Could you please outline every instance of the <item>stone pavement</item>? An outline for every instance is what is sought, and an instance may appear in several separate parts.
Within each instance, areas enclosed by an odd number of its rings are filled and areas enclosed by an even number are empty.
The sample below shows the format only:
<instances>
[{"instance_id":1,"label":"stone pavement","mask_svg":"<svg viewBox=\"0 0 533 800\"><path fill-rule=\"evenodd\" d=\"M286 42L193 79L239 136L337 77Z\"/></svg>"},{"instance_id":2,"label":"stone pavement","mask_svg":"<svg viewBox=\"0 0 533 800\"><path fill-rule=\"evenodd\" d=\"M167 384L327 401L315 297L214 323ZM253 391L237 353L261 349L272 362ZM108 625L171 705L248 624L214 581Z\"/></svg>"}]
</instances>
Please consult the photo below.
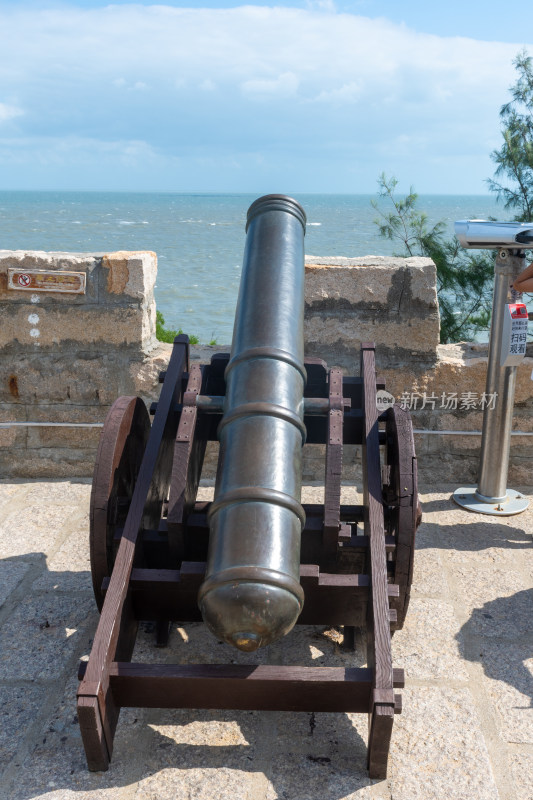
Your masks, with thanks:
<instances>
[{"instance_id":1,"label":"stone pavement","mask_svg":"<svg viewBox=\"0 0 533 800\"><path fill-rule=\"evenodd\" d=\"M533 509L517 517L494 519L468 513L450 502L450 487L422 492L424 521L418 533L413 594L405 628L393 637L394 664L407 670L402 715L395 718L388 780L370 781L365 770L367 722L364 715L125 709L120 716L111 768L107 773L88 773L76 717L77 664L89 651L98 616L92 595L88 551L89 481L0 482L0 690L2 714L0 729L0 799L105 800L274 800L340 800L344 798L392 800L533 800ZM341 650L339 630L303 626L275 645L254 655L258 663L359 666L365 662L361 645L354 654ZM250 661L250 656L219 645L200 623L174 627L168 650L153 649L153 633L146 624L139 637L135 660L195 662ZM319 502L320 487L306 487L304 501ZM345 502L354 502L355 488L347 488Z\"/></svg>"}]
</instances>

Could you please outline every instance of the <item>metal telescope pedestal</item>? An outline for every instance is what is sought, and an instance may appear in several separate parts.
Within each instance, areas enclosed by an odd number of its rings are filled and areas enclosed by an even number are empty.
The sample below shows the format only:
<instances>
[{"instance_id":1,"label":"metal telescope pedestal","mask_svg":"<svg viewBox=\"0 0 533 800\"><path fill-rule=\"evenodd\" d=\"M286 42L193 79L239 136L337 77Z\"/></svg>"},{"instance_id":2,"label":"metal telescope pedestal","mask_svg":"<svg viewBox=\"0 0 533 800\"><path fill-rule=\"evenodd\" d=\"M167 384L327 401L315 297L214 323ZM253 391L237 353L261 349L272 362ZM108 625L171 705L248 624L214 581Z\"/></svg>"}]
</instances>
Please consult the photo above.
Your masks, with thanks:
<instances>
[{"instance_id":1,"label":"metal telescope pedestal","mask_svg":"<svg viewBox=\"0 0 533 800\"><path fill-rule=\"evenodd\" d=\"M505 307L508 300L509 288L523 268L524 255L520 251L500 249L495 262L495 277L486 387L486 396L496 395L493 408L489 402L484 409L480 463L477 487L462 487L455 490L453 498L457 504L473 512L499 516L506 516L521 513L529 506L529 500L520 493L507 487L507 482L514 398L517 366L501 367L500 360Z\"/></svg>"}]
</instances>

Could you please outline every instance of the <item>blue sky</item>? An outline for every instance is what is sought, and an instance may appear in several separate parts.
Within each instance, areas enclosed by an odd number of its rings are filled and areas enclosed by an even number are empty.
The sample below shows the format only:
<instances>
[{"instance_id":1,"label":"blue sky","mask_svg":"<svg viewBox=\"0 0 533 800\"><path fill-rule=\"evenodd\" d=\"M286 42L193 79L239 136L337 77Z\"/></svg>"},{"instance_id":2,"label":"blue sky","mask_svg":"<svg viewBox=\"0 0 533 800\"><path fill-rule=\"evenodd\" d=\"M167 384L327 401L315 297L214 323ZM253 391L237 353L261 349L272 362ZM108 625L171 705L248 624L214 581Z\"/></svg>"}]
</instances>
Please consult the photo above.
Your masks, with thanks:
<instances>
[{"instance_id":1,"label":"blue sky","mask_svg":"<svg viewBox=\"0 0 533 800\"><path fill-rule=\"evenodd\" d=\"M514 80L513 57L524 47L533 55L533 5L528 2L400 2L371 0L261 3L208 1L191 8L191 3L61 2L41 0L19 3L0 1L0 188L146 191L283 192L374 192L379 173L394 174L406 190L411 183L419 193L486 193L485 179L494 173L489 153L500 144L499 111Z\"/></svg>"}]
</instances>

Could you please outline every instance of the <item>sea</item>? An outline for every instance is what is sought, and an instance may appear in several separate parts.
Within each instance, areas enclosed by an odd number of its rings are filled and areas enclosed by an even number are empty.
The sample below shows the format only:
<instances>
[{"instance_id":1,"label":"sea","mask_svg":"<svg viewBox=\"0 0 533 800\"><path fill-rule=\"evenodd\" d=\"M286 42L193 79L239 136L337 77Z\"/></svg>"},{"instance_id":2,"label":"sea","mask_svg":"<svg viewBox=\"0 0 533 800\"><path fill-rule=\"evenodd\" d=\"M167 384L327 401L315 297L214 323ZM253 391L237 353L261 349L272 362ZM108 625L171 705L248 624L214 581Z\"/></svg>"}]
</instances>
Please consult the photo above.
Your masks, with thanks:
<instances>
[{"instance_id":1,"label":"sea","mask_svg":"<svg viewBox=\"0 0 533 800\"><path fill-rule=\"evenodd\" d=\"M119 250L151 250L158 254L158 274L155 292L157 307L162 313L167 327L197 336L202 343L227 344L231 341L244 247L246 211L257 196L250 194L206 194L0 191L0 249L10 249L79 252L107 252ZM375 221L378 215L371 202L374 198L386 212L392 209L374 195L294 194L295 198L304 206L308 220L305 245L306 255L356 257L368 255L393 255L401 252L401 244L381 238ZM451 236L454 221L464 219L509 219L508 215L492 196L440 195L419 195L418 208L427 214L430 225L443 220Z\"/></svg>"}]
</instances>

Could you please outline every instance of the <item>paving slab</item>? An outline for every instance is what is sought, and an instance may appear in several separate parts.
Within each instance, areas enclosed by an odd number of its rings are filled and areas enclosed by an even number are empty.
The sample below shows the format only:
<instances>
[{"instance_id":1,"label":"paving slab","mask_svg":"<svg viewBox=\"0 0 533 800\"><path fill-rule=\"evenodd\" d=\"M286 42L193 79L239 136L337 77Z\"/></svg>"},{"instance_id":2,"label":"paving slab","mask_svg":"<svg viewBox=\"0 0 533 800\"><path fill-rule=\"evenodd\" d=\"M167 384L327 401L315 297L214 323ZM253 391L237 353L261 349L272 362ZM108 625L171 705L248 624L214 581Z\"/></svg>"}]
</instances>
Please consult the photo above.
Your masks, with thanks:
<instances>
[{"instance_id":1,"label":"paving slab","mask_svg":"<svg viewBox=\"0 0 533 800\"><path fill-rule=\"evenodd\" d=\"M57 501L49 505L47 500L43 499L34 503L29 503L23 507L7 513L0 522L0 558L8 558L38 550L48 554L54 550L60 545L65 534L65 527L72 516L79 514L79 504L74 500L64 503Z\"/></svg>"},{"instance_id":2,"label":"paving slab","mask_svg":"<svg viewBox=\"0 0 533 800\"><path fill-rule=\"evenodd\" d=\"M7 764L15 753L35 720L35 708L40 706L42 689L37 686L5 686L0 686L0 704L2 724L2 734L0 738L0 764Z\"/></svg>"},{"instance_id":3,"label":"paving slab","mask_svg":"<svg viewBox=\"0 0 533 800\"><path fill-rule=\"evenodd\" d=\"M453 606L438 600L414 597L410 602L408 613L402 630L395 632L392 640L393 662L403 666L409 679L429 679L433 678L457 680L467 680L468 676L461 657L457 636L460 626L454 614Z\"/></svg>"},{"instance_id":4,"label":"paving slab","mask_svg":"<svg viewBox=\"0 0 533 800\"><path fill-rule=\"evenodd\" d=\"M426 687L419 686L404 691L404 707L392 745L392 800L441 800L445 798L475 798L479 800L498 800L499 795L492 771L489 754L482 734L473 699L468 689L451 689L443 687Z\"/></svg>"},{"instance_id":5,"label":"paving slab","mask_svg":"<svg viewBox=\"0 0 533 800\"><path fill-rule=\"evenodd\" d=\"M77 662L88 656L98 617L91 590L88 544L89 481L0 482L0 632L0 797L12 800L231 800L437 800L533 800L533 508L516 518L494 520L460 510L449 497L454 487L422 491L424 521L418 533L413 591L405 626L393 636L394 664L407 672L402 714L395 718L387 781L370 780L366 771L367 715L160 709L123 709L118 724L111 767L107 773L88 773L76 714ZM366 665L365 632L356 629L355 650L344 649L342 628L300 625L279 643L253 654L243 654L217 641L201 623L172 624L168 648L154 648L154 624L141 623L133 659L150 663L237 663L351 667ZM303 502L322 502L323 486L306 486ZM347 486L342 499L346 504L360 501L359 487ZM212 498L213 485L202 487L202 499Z\"/></svg>"},{"instance_id":6,"label":"paving slab","mask_svg":"<svg viewBox=\"0 0 533 800\"><path fill-rule=\"evenodd\" d=\"M454 564L451 571L458 585L457 601L461 604L463 615L468 622L472 632L484 636L516 637L524 635L531 630L531 620L528 613L531 607L531 592L525 579L518 570L504 570L497 567L490 569L481 567L477 570L475 566L461 567Z\"/></svg>"},{"instance_id":7,"label":"paving slab","mask_svg":"<svg viewBox=\"0 0 533 800\"><path fill-rule=\"evenodd\" d=\"M512 772L517 790L517 800L533 800L533 750L523 750L513 749L511 753Z\"/></svg>"},{"instance_id":8,"label":"paving slab","mask_svg":"<svg viewBox=\"0 0 533 800\"><path fill-rule=\"evenodd\" d=\"M500 718L502 734L507 742L533 745L533 648L531 640L527 643L497 642L488 638L483 641L479 658L486 678L486 690Z\"/></svg>"},{"instance_id":9,"label":"paving slab","mask_svg":"<svg viewBox=\"0 0 533 800\"><path fill-rule=\"evenodd\" d=\"M93 599L86 596L81 598L77 596L58 593L47 593L26 597L7 621L2 626L0 633L0 680L36 680L56 680L58 666L65 664L78 649L82 631L89 617L92 623L96 622Z\"/></svg>"},{"instance_id":10,"label":"paving slab","mask_svg":"<svg viewBox=\"0 0 533 800\"><path fill-rule=\"evenodd\" d=\"M2 606L11 593L18 585L24 577L30 568L31 564L24 560L8 559L0 560L0 606Z\"/></svg>"}]
</instances>

